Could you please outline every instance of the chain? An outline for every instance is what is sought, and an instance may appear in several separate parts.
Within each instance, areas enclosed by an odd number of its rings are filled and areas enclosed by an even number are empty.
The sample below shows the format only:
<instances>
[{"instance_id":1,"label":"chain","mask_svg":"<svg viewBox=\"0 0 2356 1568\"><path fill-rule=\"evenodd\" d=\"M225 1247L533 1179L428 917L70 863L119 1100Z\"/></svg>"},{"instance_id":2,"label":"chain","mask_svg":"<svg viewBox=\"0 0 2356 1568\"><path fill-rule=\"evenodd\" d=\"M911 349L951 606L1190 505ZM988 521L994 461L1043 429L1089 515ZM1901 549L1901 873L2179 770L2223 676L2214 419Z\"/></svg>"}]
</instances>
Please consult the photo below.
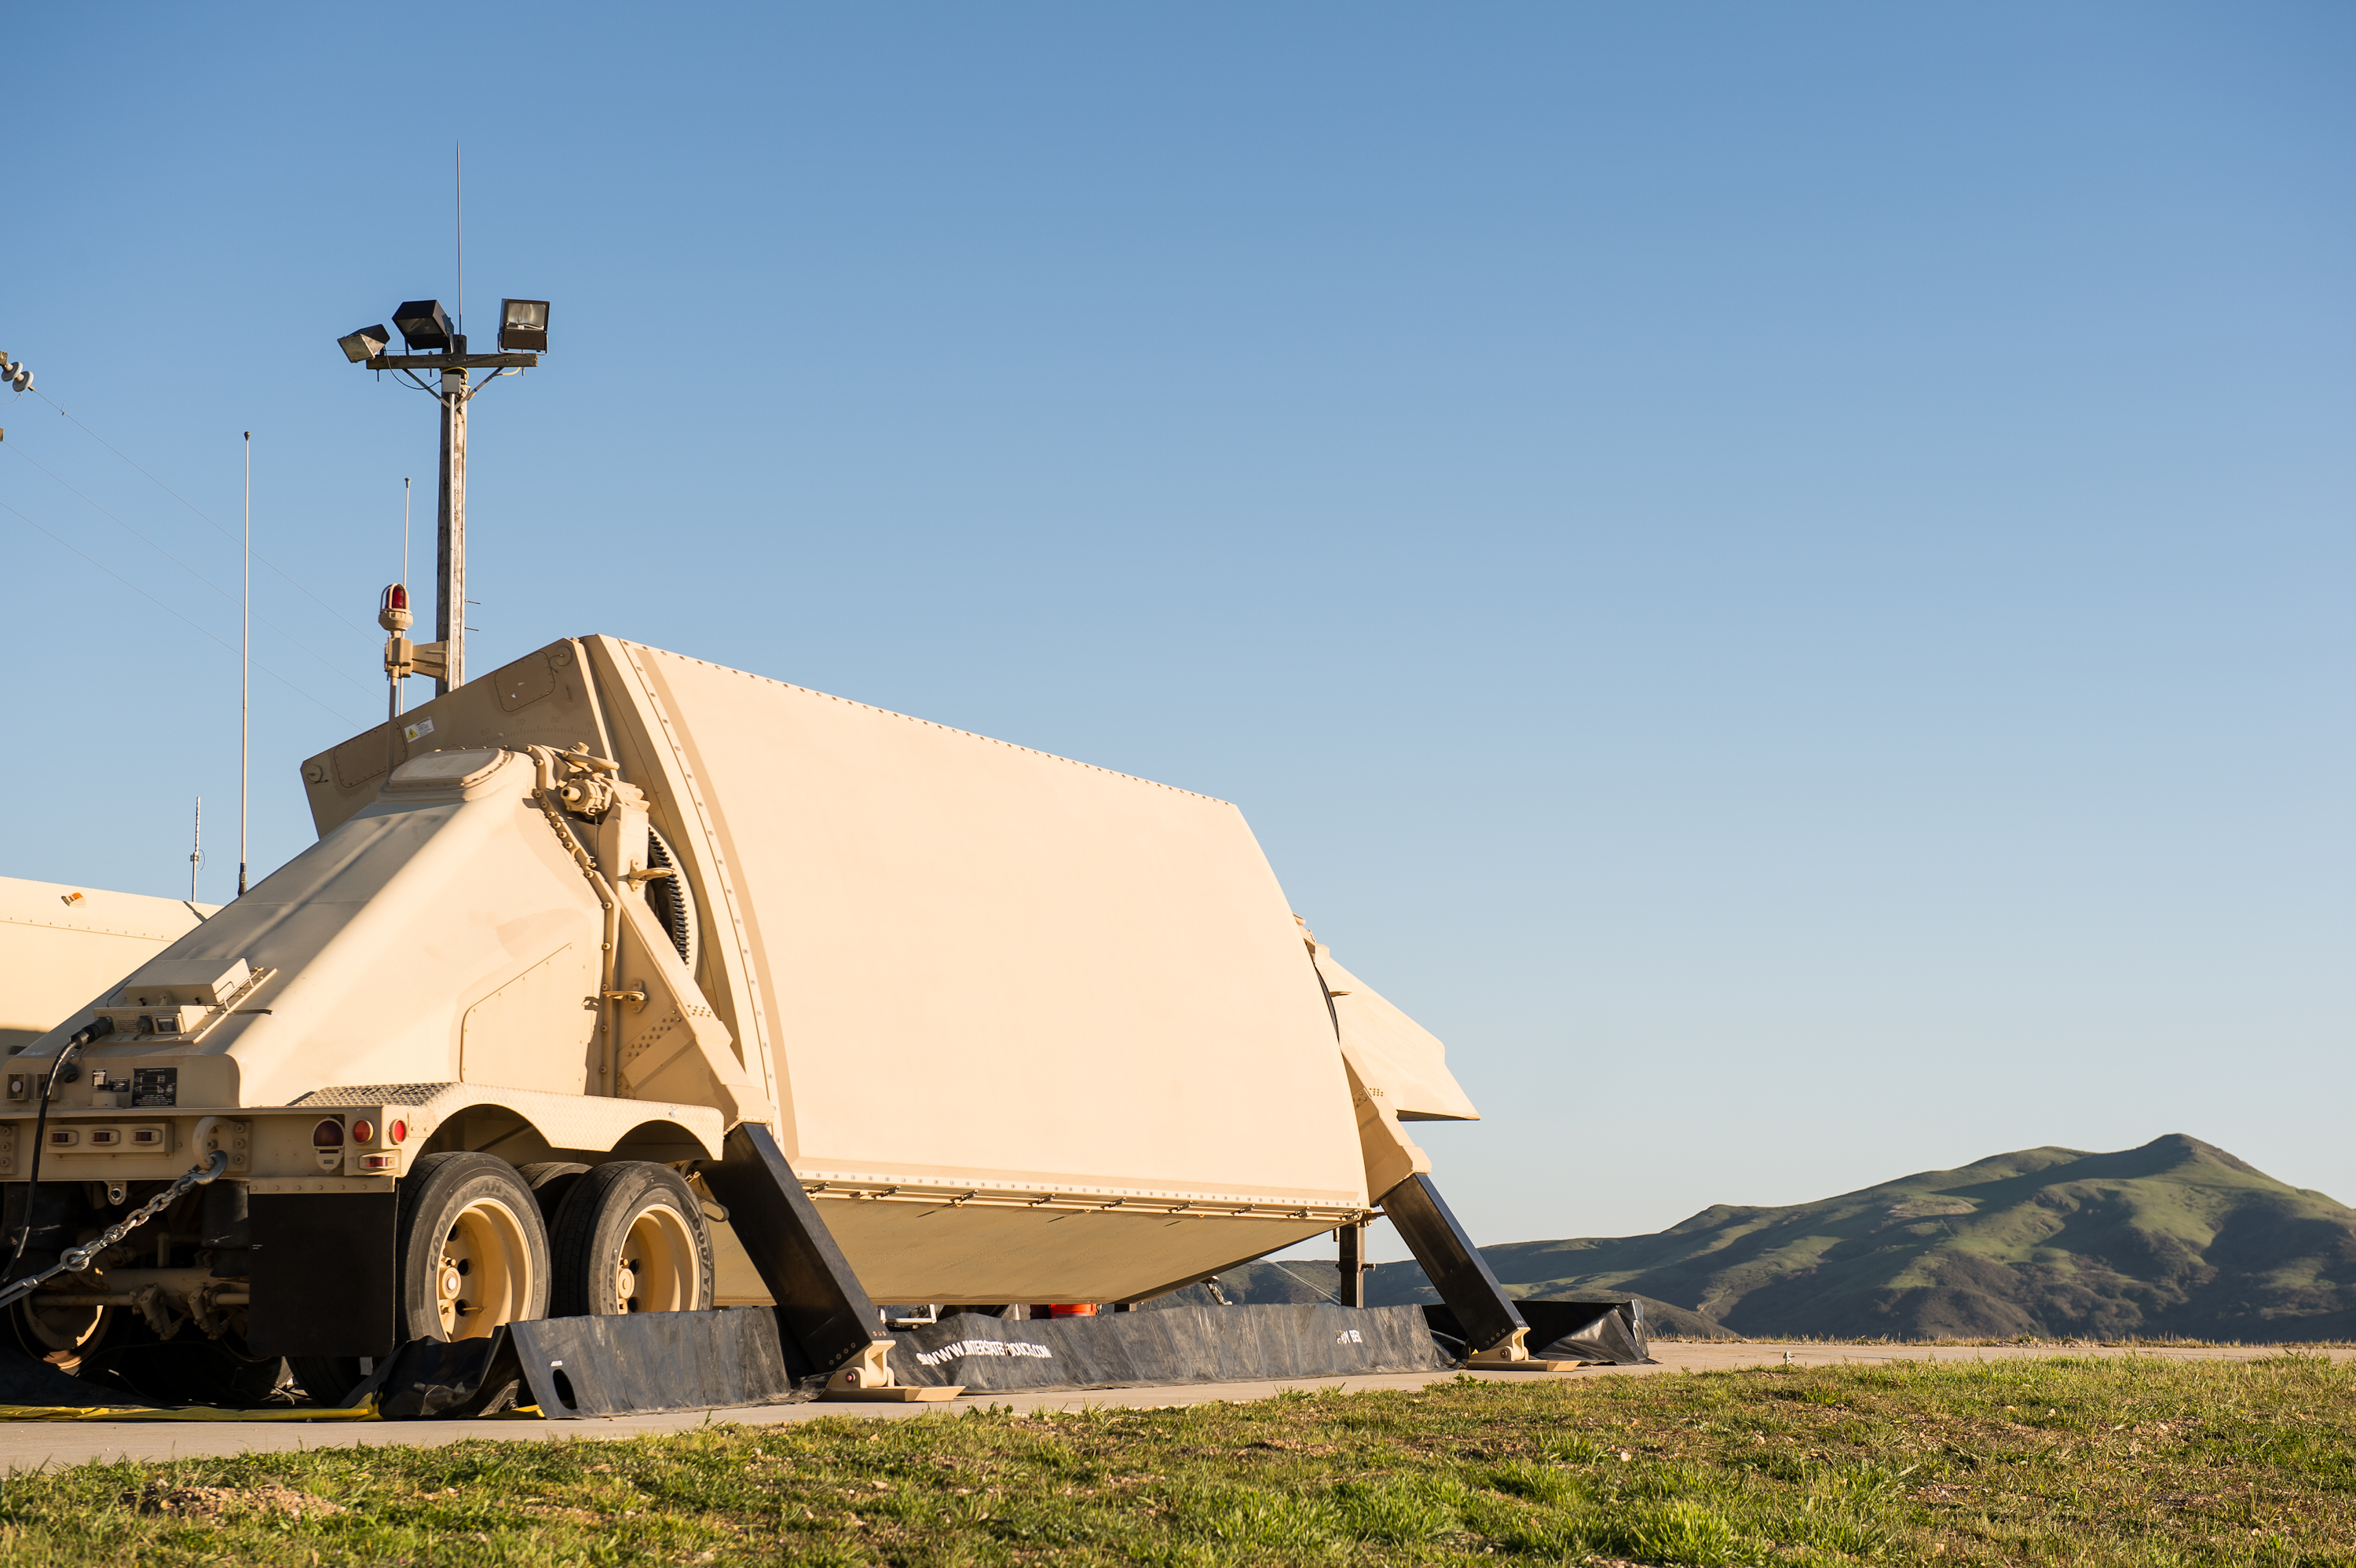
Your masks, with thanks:
<instances>
[{"instance_id":1,"label":"chain","mask_svg":"<svg viewBox=\"0 0 2356 1568\"><path fill-rule=\"evenodd\" d=\"M87 1270L97 1256L168 1207L193 1188L211 1182L227 1170L228 1156L224 1150L215 1149L207 1166L189 1169L163 1192L90 1242L64 1251L57 1264L38 1273L15 1281L0 1290L0 1309L11 1306L53 1276L62 1273L80 1273ZM27 1200L29 1207L34 1195L28 1191Z\"/></svg>"}]
</instances>

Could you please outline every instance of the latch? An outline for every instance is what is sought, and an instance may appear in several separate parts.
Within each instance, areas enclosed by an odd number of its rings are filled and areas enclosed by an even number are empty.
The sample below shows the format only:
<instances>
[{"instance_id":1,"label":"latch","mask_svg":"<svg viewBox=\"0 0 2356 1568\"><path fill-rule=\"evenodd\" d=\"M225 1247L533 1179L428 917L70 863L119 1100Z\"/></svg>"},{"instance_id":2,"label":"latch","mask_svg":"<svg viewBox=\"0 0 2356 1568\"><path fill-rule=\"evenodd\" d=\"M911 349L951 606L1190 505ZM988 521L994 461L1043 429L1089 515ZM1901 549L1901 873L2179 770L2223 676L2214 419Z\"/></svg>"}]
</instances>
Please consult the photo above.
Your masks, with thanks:
<instances>
[{"instance_id":1,"label":"latch","mask_svg":"<svg viewBox=\"0 0 2356 1568\"><path fill-rule=\"evenodd\" d=\"M616 800L618 763L589 752L585 742L577 742L573 750L563 752L541 744L527 747L539 769L539 787L553 796L566 812L587 818L602 817Z\"/></svg>"}]
</instances>

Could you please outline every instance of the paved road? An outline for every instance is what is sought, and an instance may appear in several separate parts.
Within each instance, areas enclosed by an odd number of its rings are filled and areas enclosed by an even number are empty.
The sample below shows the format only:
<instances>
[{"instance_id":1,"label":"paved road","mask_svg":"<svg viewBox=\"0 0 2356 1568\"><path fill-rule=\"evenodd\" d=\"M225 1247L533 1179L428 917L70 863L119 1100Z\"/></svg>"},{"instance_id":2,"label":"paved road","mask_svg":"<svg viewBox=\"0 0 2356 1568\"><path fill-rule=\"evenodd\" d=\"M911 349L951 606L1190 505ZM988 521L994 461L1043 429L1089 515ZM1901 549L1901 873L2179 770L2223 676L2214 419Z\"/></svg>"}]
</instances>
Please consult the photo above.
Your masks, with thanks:
<instances>
[{"instance_id":1,"label":"paved road","mask_svg":"<svg viewBox=\"0 0 2356 1568\"><path fill-rule=\"evenodd\" d=\"M681 1431L716 1421L765 1425L830 1417L899 1419L992 1406L1027 1413L1102 1407L1151 1408L1266 1398L1290 1389L1415 1389L1453 1378L1454 1372L1421 1372L1344 1378L1238 1382L1023 1394L999 1393L944 1403L900 1404L819 1403L555 1423L525 1419L337 1424L156 1422L0 1423L0 1473L101 1460L153 1460L341 1445L443 1444L467 1438L532 1441L604 1439ZM2267 1348L2124 1349L2051 1345L1982 1348L1758 1342L1655 1343L1656 1366L1592 1367L1560 1374L1475 1373L1484 1381L1523 1381L1532 1377L1583 1379L1789 1364L1806 1365L2012 1360L2058 1355L2153 1355L2173 1360L2247 1360L2278 1352ZM2356 1349L2329 1350L2335 1360L2356 1360Z\"/></svg>"}]
</instances>

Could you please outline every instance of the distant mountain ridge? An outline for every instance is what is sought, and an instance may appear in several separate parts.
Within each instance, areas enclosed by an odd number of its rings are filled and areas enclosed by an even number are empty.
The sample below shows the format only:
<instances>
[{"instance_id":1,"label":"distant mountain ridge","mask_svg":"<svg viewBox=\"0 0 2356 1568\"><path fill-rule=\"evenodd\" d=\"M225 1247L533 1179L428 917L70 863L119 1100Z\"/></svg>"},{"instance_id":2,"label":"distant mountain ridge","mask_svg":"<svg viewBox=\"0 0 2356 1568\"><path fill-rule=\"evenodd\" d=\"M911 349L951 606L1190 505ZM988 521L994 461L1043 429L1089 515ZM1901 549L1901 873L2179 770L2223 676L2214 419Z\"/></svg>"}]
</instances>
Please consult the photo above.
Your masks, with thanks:
<instances>
[{"instance_id":1,"label":"distant mountain ridge","mask_svg":"<svg viewBox=\"0 0 2356 1568\"><path fill-rule=\"evenodd\" d=\"M1816 1202L1782 1207L1715 1205L1657 1234L1534 1242L1483 1247L1490 1266L1514 1295L1547 1296L1597 1290L1633 1293L1658 1304L1656 1327L1670 1333L1902 1338L2170 1337L2267 1341L2356 1339L2356 1211L2319 1192L2287 1187L2218 1147L2178 1133L2115 1154L2044 1147L1991 1157L1955 1170L1922 1172ZM1437 1299L1414 1264L1381 1266L1368 1279L1370 1303L1400 1304ZM1226 1275L1255 1297L1286 1289L1263 1264ZM1294 1264L1284 1279L1326 1275L1323 1266Z\"/></svg>"}]
</instances>

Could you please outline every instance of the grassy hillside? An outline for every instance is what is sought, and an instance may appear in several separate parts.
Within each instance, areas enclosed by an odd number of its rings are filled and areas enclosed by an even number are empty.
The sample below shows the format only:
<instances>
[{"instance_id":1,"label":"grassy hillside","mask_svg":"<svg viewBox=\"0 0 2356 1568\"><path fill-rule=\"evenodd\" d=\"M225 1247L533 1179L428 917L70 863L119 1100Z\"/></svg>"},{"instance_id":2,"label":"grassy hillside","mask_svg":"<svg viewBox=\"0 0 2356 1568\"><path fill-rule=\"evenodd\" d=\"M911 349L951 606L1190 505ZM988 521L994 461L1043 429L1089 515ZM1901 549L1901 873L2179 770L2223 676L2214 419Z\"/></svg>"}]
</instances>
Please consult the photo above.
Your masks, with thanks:
<instances>
[{"instance_id":1,"label":"grassy hillside","mask_svg":"<svg viewBox=\"0 0 2356 1568\"><path fill-rule=\"evenodd\" d=\"M1515 1296L1552 1296L1599 1288L1637 1294L1681 1311L1658 1314L1666 1331L1848 1337L2180 1337L2252 1341L2356 1339L2356 1211L2319 1193L2285 1186L2226 1152L2180 1134L2131 1150L2099 1155L2050 1147L1993 1157L1956 1170L1924 1172L1817 1202L1778 1208L1716 1205L1656 1235L1513 1243L1483 1249L1492 1267ZM1382 1304L1436 1300L1418 1267L1387 1264L1370 1277L1368 1300Z\"/></svg>"}]
</instances>

